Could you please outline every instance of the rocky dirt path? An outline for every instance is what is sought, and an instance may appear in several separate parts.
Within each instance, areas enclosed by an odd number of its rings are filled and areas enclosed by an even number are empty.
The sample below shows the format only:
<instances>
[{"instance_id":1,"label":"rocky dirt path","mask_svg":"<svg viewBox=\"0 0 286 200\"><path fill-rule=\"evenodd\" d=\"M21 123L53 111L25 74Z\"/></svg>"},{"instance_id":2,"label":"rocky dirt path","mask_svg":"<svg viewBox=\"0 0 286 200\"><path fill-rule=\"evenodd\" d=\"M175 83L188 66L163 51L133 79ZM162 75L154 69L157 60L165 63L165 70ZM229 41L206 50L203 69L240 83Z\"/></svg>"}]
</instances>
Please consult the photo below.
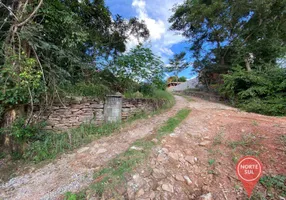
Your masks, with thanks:
<instances>
[{"instance_id":1,"label":"rocky dirt path","mask_svg":"<svg viewBox=\"0 0 286 200\"><path fill-rule=\"evenodd\" d=\"M286 174L286 144L282 144L279 138L286 135L286 118L271 117L250 113L242 112L237 109L222 104L209 102L204 100L192 97L193 101L189 103L189 107L192 111L188 118L171 134L163 139L161 145L153 149L151 155L148 160L134 172L126 182L127 187L126 191L121 195L126 199L146 200L161 199L177 200L184 199L200 199L207 200L216 199L221 200L248 199L243 189L241 183L237 180L235 172L235 162L241 157L247 155L255 155L261 160L264 166L264 175L269 175ZM269 194L263 186L259 184L254 192L256 199L279 199L279 194L272 194L273 196L269 198L263 198L264 194Z\"/></svg>"},{"instance_id":2,"label":"rocky dirt path","mask_svg":"<svg viewBox=\"0 0 286 200\"><path fill-rule=\"evenodd\" d=\"M109 137L106 137L96 141L69 154L65 154L55 161L41 168L32 170L28 173L16 177L5 183L0 186L0 199L27 200L50 199L56 199L61 195L68 191L76 192L90 184L93 179L93 173L107 162L128 149L131 144L138 139L145 137L151 134L170 117L175 115L177 111L187 106L189 102L182 97L176 95L176 103L173 108L166 112L148 119L139 120L115 134Z\"/></svg>"}]
</instances>

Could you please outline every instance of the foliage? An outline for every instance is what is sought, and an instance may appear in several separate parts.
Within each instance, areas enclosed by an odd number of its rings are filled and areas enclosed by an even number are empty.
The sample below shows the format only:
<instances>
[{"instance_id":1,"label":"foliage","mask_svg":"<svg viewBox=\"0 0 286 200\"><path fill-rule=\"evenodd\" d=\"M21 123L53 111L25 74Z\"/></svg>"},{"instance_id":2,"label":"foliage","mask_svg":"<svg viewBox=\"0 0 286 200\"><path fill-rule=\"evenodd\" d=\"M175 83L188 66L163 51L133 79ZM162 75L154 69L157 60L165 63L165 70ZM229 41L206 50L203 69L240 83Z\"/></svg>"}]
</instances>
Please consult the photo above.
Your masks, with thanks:
<instances>
[{"instance_id":1,"label":"foliage","mask_svg":"<svg viewBox=\"0 0 286 200\"><path fill-rule=\"evenodd\" d=\"M44 86L42 84L42 73L37 70L37 64L34 58L28 58L23 52L20 56L16 55L11 56L7 58L5 64L0 67L0 90L1 88L0 96L0 102L4 107L3 109L9 105L15 105L20 104L27 103L31 101L38 102L40 95L44 90ZM21 66L21 72L17 74L14 70L15 66L15 62Z\"/></svg>"},{"instance_id":2,"label":"foliage","mask_svg":"<svg viewBox=\"0 0 286 200\"><path fill-rule=\"evenodd\" d=\"M89 143L92 139L96 139L105 136L109 135L115 131L119 126L118 122L113 124L105 124L101 126L97 127L97 126L91 124L87 124L83 125L78 128L60 134L58 133L51 132L47 134L43 135L43 137L31 143L24 153L23 158L26 160L30 160L38 162L48 159L53 159L59 154L79 147L83 144Z\"/></svg>"},{"instance_id":3,"label":"foliage","mask_svg":"<svg viewBox=\"0 0 286 200\"><path fill-rule=\"evenodd\" d=\"M285 79L286 75L286 68L277 68L272 68L262 71L254 71L248 72L239 68L234 68L233 73L224 76L224 83L221 89L221 93L231 98L235 104L247 111L255 112L263 114L272 115L286 115L286 83Z\"/></svg>"},{"instance_id":4,"label":"foliage","mask_svg":"<svg viewBox=\"0 0 286 200\"><path fill-rule=\"evenodd\" d=\"M77 195L70 192L67 192L65 195L65 196L64 200L77 200Z\"/></svg>"},{"instance_id":5,"label":"foliage","mask_svg":"<svg viewBox=\"0 0 286 200\"><path fill-rule=\"evenodd\" d=\"M285 80L285 73L276 68L280 60L285 60L286 46L286 13L284 12L286 7L286 0L262 1L256 0L252 1L244 0L229 1L221 0L187 0L182 4L173 8L174 12L169 21L172 23L171 29L181 31L183 35L189 39L191 45L190 49L195 59L193 66L195 70L199 75L200 82L202 83L209 89L212 84L223 84L222 91L232 98L233 103L236 103L245 110L260 113L274 115L285 115L285 81L281 79L283 76ZM244 66L239 71L231 72L234 66Z\"/></svg>"},{"instance_id":6,"label":"foliage","mask_svg":"<svg viewBox=\"0 0 286 200\"><path fill-rule=\"evenodd\" d=\"M285 31L285 20L286 16L284 11L286 4L286 0L276 1L252 1L244 0L232 1L210 0L187 0L182 4L174 7L174 13L169 20L172 24L171 29L176 30L183 31L183 35L190 39L191 45L191 50L195 59L194 67L200 74L201 78L206 78L211 79L211 74L216 73L226 73L231 66L238 64L243 65L250 52L255 56L255 63L257 66L265 63L275 63L277 58L285 57L285 42L286 38Z\"/></svg>"},{"instance_id":7,"label":"foliage","mask_svg":"<svg viewBox=\"0 0 286 200\"><path fill-rule=\"evenodd\" d=\"M45 124L46 123L42 122L35 124L26 124L26 120L23 118L19 118L15 120L10 127L0 129L0 133L9 133L10 136L17 142L21 144L34 141L37 140L42 134L44 126L45 128Z\"/></svg>"},{"instance_id":8,"label":"foliage","mask_svg":"<svg viewBox=\"0 0 286 200\"><path fill-rule=\"evenodd\" d=\"M40 134L40 133L35 136L31 138L29 146L24 152L23 157L26 160L31 160L37 162L45 160L54 158L61 153L69 151L79 147L95 139L112 134L116 130L124 124L114 123L108 123L98 126L91 124L82 124L80 127L63 132L63 133L47 132ZM165 91L156 91L154 96L152 98L160 100L165 102L162 109L169 108L174 105L175 101L173 95ZM138 115L130 118L127 122L134 120L138 118ZM144 117L146 115L140 114L140 117Z\"/></svg>"},{"instance_id":9,"label":"foliage","mask_svg":"<svg viewBox=\"0 0 286 200\"><path fill-rule=\"evenodd\" d=\"M275 197L278 198L278 196L286 197L286 184L285 186L286 177L282 175L275 175L277 176L271 175L264 175L259 181L262 185L266 187L269 193L272 193L274 188L275 194L276 192Z\"/></svg>"},{"instance_id":10,"label":"foliage","mask_svg":"<svg viewBox=\"0 0 286 200\"><path fill-rule=\"evenodd\" d=\"M161 138L168 133L169 133L173 132L176 127L190 114L191 110L187 109L180 109L175 116L168 119L166 123L158 130L157 138L159 139L163 139Z\"/></svg>"},{"instance_id":11,"label":"foliage","mask_svg":"<svg viewBox=\"0 0 286 200\"><path fill-rule=\"evenodd\" d=\"M169 78L168 76L167 83L175 82L178 78L179 77L174 76L170 76Z\"/></svg>"},{"instance_id":12,"label":"foliage","mask_svg":"<svg viewBox=\"0 0 286 200\"><path fill-rule=\"evenodd\" d=\"M186 82L187 80L187 78L183 76L181 77L179 77L178 82Z\"/></svg>"},{"instance_id":13,"label":"foliage","mask_svg":"<svg viewBox=\"0 0 286 200\"><path fill-rule=\"evenodd\" d=\"M81 89L85 86L75 85L83 80L88 81L90 72L95 73L98 69L96 65L102 61L107 61L112 57L116 56L126 50L125 44L130 36L134 36L138 39L144 40L148 38L149 32L144 22L136 18L132 18L127 20L118 15L113 18L110 12L106 6L104 0L94 1L70 1L48 0L44 2L41 0L37 3L33 1L25 3L14 3L10 1L1 2L0 27L0 43L3 48L0 52L0 86L0 101L4 108L9 107L13 107L18 104L23 104L30 103L33 108L33 103L38 103L41 97L46 96L40 101L48 101L50 96L58 95L59 85L67 82ZM88 93L96 91L107 91L102 87L99 89L92 88Z\"/></svg>"},{"instance_id":14,"label":"foliage","mask_svg":"<svg viewBox=\"0 0 286 200\"><path fill-rule=\"evenodd\" d=\"M167 72L175 72L175 77L177 78L176 80L178 83L178 76L179 72L180 72L185 69L190 65L188 64L190 63L186 62L185 57L186 53L184 52L182 52L178 54L175 54L173 58L169 60L169 66L166 68Z\"/></svg>"},{"instance_id":15,"label":"foliage","mask_svg":"<svg viewBox=\"0 0 286 200\"><path fill-rule=\"evenodd\" d=\"M90 192L95 194L100 197L106 192L111 191L116 196L117 194L114 189L116 186L120 185L125 178L127 174L132 172L135 168L137 166L145 160L148 156L151 150L155 145L155 143L149 139L140 139L134 142L131 146L142 148L142 150L140 151L130 148L125 152L119 155L114 159L109 162L107 166L94 174L95 183L90 186ZM155 135L161 140L163 136L172 132L173 132L176 127L187 117L190 112L191 111L187 109L183 109L179 111L174 117L169 118L157 132ZM80 198L85 199L84 195L80 197L81 192L80 194L73 194L80 199ZM68 193L70 197L73 193Z\"/></svg>"},{"instance_id":16,"label":"foliage","mask_svg":"<svg viewBox=\"0 0 286 200\"><path fill-rule=\"evenodd\" d=\"M99 98L103 98L108 94L112 93L112 90L106 86L102 84L90 84L92 83L87 84L82 82L80 82L73 85L69 84L62 87L62 88L66 95L85 96L95 96Z\"/></svg>"},{"instance_id":17,"label":"foliage","mask_svg":"<svg viewBox=\"0 0 286 200\"><path fill-rule=\"evenodd\" d=\"M143 45L138 45L138 46L132 49L127 53L117 57L114 61L114 65L111 68L113 73L117 76L134 80L139 81L143 81L143 80L151 82L152 80L156 78L160 78L162 76L163 64L159 57L155 56L150 49L142 46Z\"/></svg>"}]
</instances>

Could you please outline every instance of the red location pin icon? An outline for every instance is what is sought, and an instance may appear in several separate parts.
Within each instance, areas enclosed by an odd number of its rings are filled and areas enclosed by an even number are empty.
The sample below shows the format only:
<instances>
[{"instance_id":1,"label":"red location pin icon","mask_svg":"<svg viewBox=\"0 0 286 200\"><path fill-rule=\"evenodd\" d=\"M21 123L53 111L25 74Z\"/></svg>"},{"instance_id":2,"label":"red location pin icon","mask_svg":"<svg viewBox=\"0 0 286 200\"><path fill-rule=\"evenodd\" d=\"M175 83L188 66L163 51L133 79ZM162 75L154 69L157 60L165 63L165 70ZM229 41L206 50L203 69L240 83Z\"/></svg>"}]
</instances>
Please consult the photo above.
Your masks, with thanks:
<instances>
[{"instance_id":1,"label":"red location pin icon","mask_svg":"<svg viewBox=\"0 0 286 200\"><path fill-rule=\"evenodd\" d=\"M250 197L253 190L255 186L259 180L262 174L262 163L256 158L251 156L248 156L241 158L238 162L236 166L236 172L238 177L242 183L246 191L247 191L248 197Z\"/></svg>"}]
</instances>

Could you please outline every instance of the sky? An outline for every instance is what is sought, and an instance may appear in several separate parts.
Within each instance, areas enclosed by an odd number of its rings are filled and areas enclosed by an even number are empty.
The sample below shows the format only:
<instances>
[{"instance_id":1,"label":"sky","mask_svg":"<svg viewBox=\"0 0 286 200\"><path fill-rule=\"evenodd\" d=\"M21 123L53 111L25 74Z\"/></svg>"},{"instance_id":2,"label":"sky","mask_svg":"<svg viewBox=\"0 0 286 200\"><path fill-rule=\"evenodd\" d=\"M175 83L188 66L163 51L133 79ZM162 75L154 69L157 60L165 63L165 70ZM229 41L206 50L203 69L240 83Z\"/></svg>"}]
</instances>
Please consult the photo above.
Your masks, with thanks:
<instances>
[{"instance_id":1,"label":"sky","mask_svg":"<svg viewBox=\"0 0 286 200\"><path fill-rule=\"evenodd\" d=\"M187 51L189 45L184 37L177 32L169 30L170 24L168 20L172 14L172 9L175 4L179 4L184 2L184 0L105 0L106 4L109 8L113 15L118 14L125 18L137 17L138 18L145 21L150 33L150 37L146 43L150 46L154 54L160 56L162 61L167 65L169 60L175 53L179 53L182 51ZM132 36L127 44L127 50L137 45L137 39ZM191 71L192 68L190 67L179 74L179 76L184 76L188 78L192 78ZM189 54L186 57L189 62L193 61ZM167 74L166 79L169 75L173 74Z\"/></svg>"}]
</instances>

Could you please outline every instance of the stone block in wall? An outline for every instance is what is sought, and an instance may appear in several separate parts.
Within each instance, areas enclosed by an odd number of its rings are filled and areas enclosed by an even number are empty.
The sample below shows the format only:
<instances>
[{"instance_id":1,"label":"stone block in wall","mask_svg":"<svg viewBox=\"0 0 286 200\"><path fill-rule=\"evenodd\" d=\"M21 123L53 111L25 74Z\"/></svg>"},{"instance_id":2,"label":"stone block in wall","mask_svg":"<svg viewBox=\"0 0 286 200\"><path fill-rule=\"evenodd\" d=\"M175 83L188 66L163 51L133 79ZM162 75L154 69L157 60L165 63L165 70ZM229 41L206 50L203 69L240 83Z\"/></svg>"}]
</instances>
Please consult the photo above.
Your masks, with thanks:
<instances>
[{"instance_id":1,"label":"stone block in wall","mask_svg":"<svg viewBox=\"0 0 286 200\"><path fill-rule=\"evenodd\" d=\"M80 104L73 104L69 106L72 108L75 109L82 109L84 107Z\"/></svg>"},{"instance_id":2,"label":"stone block in wall","mask_svg":"<svg viewBox=\"0 0 286 200\"><path fill-rule=\"evenodd\" d=\"M87 112L85 111L89 111L93 112L93 109L91 108L87 108L89 107L81 109L82 111Z\"/></svg>"},{"instance_id":3,"label":"stone block in wall","mask_svg":"<svg viewBox=\"0 0 286 200\"><path fill-rule=\"evenodd\" d=\"M102 108L103 109L104 108L104 104L97 104L91 103L89 107L92 108L98 108L96 109Z\"/></svg>"}]
</instances>

